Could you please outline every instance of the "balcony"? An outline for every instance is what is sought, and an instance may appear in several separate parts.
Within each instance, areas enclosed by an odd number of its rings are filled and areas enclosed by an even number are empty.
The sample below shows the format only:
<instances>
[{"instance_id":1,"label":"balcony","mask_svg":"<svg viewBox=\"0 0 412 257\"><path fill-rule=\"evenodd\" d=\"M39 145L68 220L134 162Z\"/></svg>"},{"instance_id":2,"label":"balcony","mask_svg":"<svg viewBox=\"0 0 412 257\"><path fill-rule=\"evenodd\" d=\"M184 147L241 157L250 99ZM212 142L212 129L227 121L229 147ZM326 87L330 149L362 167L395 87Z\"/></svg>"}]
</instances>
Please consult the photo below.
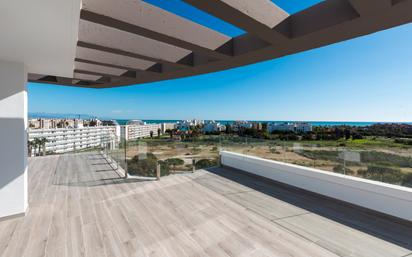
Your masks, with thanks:
<instances>
[{"instance_id":1,"label":"balcony","mask_svg":"<svg viewBox=\"0 0 412 257\"><path fill-rule=\"evenodd\" d=\"M133 179L124 179L109 165L104 157L97 153L80 153L29 158L29 202L30 208L25 217L3 221L0 225L0 256L235 256L412 256L412 224L407 222L328 198L226 167L217 167L204 170L198 170L193 173L175 174L163 177L158 181L145 181Z\"/></svg>"}]
</instances>

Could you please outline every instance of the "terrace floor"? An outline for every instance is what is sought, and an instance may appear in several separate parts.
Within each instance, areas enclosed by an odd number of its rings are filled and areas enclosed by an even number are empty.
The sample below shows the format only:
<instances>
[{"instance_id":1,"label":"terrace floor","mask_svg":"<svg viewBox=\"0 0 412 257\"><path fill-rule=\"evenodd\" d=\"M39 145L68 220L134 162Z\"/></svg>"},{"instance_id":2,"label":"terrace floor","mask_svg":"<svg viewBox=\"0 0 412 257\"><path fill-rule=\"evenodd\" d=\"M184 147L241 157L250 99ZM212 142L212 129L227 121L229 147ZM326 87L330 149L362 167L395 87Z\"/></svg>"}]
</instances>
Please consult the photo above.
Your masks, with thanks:
<instances>
[{"instance_id":1,"label":"terrace floor","mask_svg":"<svg viewBox=\"0 0 412 257\"><path fill-rule=\"evenodd\" d=\"M83 153L83 154L37 157L29 160L29 197L30 209L25 217L0 222L0 256L15 257L25 256L30 257L44 256L59 257L94 256L98 257L147 256L212 256L216 257L223 256L359 256L376 257L383 256L398 257L412 256L412 227L410 223L394 220L348 205L244 174L227 168L218 168L164 177L159 181L137 181L121 179L99 154Z\"/></svg>"}]
</instances>

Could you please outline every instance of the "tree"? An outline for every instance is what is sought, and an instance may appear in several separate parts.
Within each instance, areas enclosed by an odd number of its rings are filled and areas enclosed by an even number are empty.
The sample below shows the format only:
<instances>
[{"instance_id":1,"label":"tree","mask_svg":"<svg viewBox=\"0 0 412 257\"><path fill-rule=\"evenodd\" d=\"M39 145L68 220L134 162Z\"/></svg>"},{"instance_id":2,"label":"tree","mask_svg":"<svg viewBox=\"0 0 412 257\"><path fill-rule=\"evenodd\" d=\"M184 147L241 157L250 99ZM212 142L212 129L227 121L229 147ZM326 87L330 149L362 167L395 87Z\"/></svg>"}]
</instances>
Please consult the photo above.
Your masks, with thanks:
<instances>
[{"instance_id":1,"label":"tree","mask_svg":"<svg viewBox=\"0 0 412 257\"><path fill-rule=\"evenodd\" d=\"M39 142L40 144L39 151L40 153L40 148L43 148L43 156L47 155L46 154L46 144L48 141L47 139L43 137L44 138L40 138Z\"/></svg>"},{"instance_id":2,"label":"tree","mask_svg":"<svg viewBox=\"0 0 412 257\"><path fill-rule=\"evenodd\" d=\"M35 156L37 151L37 155L40 155L41 148L42 142L40 138L35 138L33 141L33 147L36 151L35 152Z\"/></svg>"},{"instance_id":3,"label":"tree","mask_svg":"<svg viewBox=\"0 0 412 257\"><path fill-rule=\"evenodd\" d=\"M33 140L31 142L30 139L27 143L28 149L28 156L32 156L33 148L37 147L36 146Z\"/></svg>"},{"instance_id":4,"label":"tree","mask_svg":"<svg viewBox=\"0 0 412 257\"><path fill-rule=\"evenodd\" d=\"M346 141L347 140L349 140L351 135L351 131L349 129L345 129L344 132Z\"/></svg>"},{"instance_id":5,"label":"tree","mask_svg":"<svg viewBox=\"0 0 412 257\"><path fill-rule=\"evenodd\" d=\"M226 127L225 130L226 135L227 134L231 134L233 131L232 130L232 126L229 124L228 124L224 127Z\"/></svg>"}]
</instances>

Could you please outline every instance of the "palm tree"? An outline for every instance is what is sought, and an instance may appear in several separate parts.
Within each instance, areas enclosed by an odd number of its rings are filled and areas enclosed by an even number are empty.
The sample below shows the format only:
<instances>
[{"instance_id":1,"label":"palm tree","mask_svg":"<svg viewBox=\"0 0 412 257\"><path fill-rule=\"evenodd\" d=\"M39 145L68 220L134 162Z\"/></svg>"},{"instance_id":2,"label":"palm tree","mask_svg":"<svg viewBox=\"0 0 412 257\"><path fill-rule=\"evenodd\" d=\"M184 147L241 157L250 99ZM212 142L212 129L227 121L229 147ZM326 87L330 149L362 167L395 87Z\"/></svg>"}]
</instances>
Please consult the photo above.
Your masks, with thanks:
<instances>
[{"instance_id":1,"label":"palm tree","mask_svg":"<svg viewBox=\"0 0 412 257\"><path fill-rule=\"evenodd\" d=\"M43 137L43 138L40 139L40 145L42 149L43 147L43 156L47 155L46 154L46 144L48 141L47 139ZM39 149L40 151L40 148Z\"/></svg>"},{"instance_id":2,"label":"palm tree","mask_svg":"<svg viewBox=\"0 0 412 257\"><path fill-rule=\"evenodd\" d=\"M31 158L32 154L33 148L36 147L33 140L30 141L29 139L27 143L28 149L28 154Z\"/></svg>"},{"instance_id":3,"label":"palm tree","mask_svg":"<svg viewBox=\"0 0 412 257\"><path fill-rule=\"evenodd\" d=\"M37 153L38 156L40 154L40 150L41 144L40 138L36 138L32 141L33 147L33 149L37 150L35 151L35 155L36 157L36 151Z\"/></svg>"}]
</instances>

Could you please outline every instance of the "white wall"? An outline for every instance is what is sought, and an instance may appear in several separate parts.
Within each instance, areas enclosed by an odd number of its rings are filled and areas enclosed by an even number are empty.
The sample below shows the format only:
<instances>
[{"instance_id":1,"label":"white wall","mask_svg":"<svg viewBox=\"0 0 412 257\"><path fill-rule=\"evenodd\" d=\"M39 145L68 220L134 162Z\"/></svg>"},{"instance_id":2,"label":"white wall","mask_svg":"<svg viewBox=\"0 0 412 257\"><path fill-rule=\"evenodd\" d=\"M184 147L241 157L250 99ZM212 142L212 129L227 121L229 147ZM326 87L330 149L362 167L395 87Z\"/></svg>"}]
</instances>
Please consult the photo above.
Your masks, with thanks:
<instances>
[{"instance_id":1,"label":"white wall","mask_svg":"<svg viewBox=\"0 0 412 257\"><path fill-rule=\"evenodd\" d=\"M287 184L310 191L347 202L373 210L398 217L407 220L412 221L412 189L364 179L319 170L265 159L226 151L222 151L221 154L222 165L231 167Z\"/></svg>"},{"instance_id":2,"label":"white wall","mask_svg":"<svg viewBox=\"0 0 412 257\"><path fill-rule=\"evenodd\" d=\"M27 94L26 89L27 73L24 64L2 61L0 59L0 218L18 214L24 213L28 205L27 192L27 141L26 137L27 121Z\"/></svg>"}]
</instances>

